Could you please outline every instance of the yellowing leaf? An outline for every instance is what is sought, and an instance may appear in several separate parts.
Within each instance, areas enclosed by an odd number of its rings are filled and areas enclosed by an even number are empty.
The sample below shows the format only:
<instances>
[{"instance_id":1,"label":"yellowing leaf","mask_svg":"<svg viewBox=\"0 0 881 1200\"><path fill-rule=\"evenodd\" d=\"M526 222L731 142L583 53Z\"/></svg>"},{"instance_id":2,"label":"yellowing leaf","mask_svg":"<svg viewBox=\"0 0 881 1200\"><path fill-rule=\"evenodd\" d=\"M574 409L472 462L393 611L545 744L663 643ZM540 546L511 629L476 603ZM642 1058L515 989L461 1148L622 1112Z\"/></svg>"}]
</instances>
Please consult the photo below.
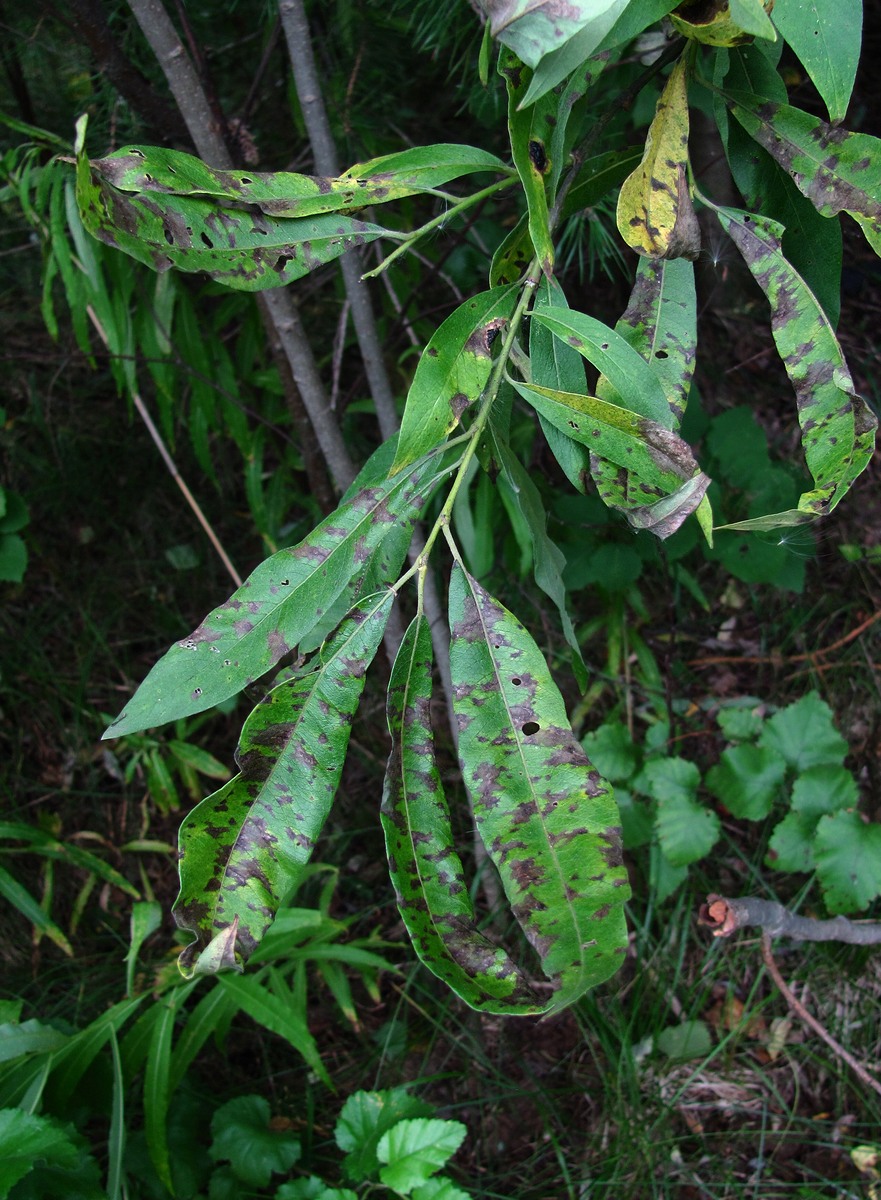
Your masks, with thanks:
<instances>
[{"instance_id":1,"label":"yellowing leaf","mask_svg":"<svg viewBox=\"0 0 881 1200\"><path fill-rule=\"evenodd\" d=\"M772 41L776 40L776 32L767 14L774 0L763 6L762 0L689 0L669 15L671 22L678 32L693 40L715 46L735 46L755 36Z\"/></svg>"},{"instance_id":2,"label":"yellowing leaf","mask_svg":"<svg viewBox=\"0 0 881 1200\"><path fill-rule=\"evenodd\" d=\"M641 254L657 258L696 258L700 250L700 231L688 191L686 166L689 126L687 94L686 63L684 56L677 63L658 102L656 113L649 130L642 162L622 185L617 208L618 229L626 243Z\"/></svg>"}]
</instances>

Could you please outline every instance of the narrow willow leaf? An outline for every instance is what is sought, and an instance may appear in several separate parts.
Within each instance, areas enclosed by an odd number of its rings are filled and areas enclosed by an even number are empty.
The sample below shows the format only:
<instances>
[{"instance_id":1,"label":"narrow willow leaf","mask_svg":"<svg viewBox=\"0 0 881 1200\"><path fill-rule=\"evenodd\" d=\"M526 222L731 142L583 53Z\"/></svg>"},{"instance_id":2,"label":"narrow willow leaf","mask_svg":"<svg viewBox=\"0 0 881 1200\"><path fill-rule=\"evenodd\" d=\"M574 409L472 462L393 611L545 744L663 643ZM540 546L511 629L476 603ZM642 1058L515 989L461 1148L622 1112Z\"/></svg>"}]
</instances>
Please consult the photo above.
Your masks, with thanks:
<instances>
[{"instance_id":1,"label":"narrow willow leaf","mask_svg":"<svg viewBox=\"0 0 881 1200\"><path fill-rule=\"evenodd\" d=\"M561 214L564 219L594 205L613 188L620 186L639 164L645 149L641 146L608 151L586 160L579 171L575 181L565 197Z\"/></svg>"},{"instance_id":2,"label":"narrow willow leaf","mask_svg":"<svg viewBox=\"0 0 881 1200\"><path fill-rule=\"evenodd\" d=\"M391 875L402 917L419 959L473 1008L488 1012L529 1014L541 1011L544 1004L506 952L479 932L462 865L454 845L447 802L435 760L430 708L432 689L432 649L430 627L422 615L408 627L393 668L388 695L388 717L392 746L386 774L381 812Z\"/></svg>"},{"instance_id":3,"label":"narrow willow leaf","mask_svg":"<svg viewBox=\"0 0 881 1200\"><path fill-rule=\"evenodd\" d=\"M777 29L798 57L827 106L830 120L836 123L844 119L852 92L860 55L863 0L775 0L772 16Z\"/></svg>"},{"instance_id":4,"label":"narrow willow leaf","mask_svg":"<svg viewBox=\"0 0 881 1200\"><path fill-rule=\"evenodd\" d=\"M533 106L524 109L522 105L532 73L514 52L503 48L499 55L498 71L506 80L508 100L508 127L513 159L526 197L530 240L542 271L548 278L553 273L554 249L549 222L548 185L551 181L553 164L549 153L555 124L560 117L558 97L549 93Z\"/></svg>"},{"instance_id":5,"label":"narrow willow leaf","mask_svg":"<svg viewBox=\"0 0 881 1200\"><path fill-rule=\"evenodd\" d=\"M73 957L74 951L67 937L28 890L22 885L8 872L0 866L0 895L16 908L33 926L36 932L46 936L68 956Z\"/></svg>"},{"instance_id":6,"label":"narrow willow leaf","mask_svg":"<svg viewBox=\"0 0 881 1200\"><path fill-rule=\"evenodd\" d=\"M692 7L688 4L681 4L679 10L670 14L670 20L677 31L687 37L703 44L720 47L736 46L754 36L771 41L776 41L776 32L761 0L723 0L712 4ZM774 1L769 0L768 8Z\"/></svg>"},{"instance_id":7,"label":"narrow willow leaf","mask_svg":"<svg viewBox=\"0 0 881 1200\"><path fill-rule=\"evenodd\" d=\"M174 644L151 671L121 715L112 723L104 737L116 737L211 708L261 676L313 629L353 579L360 575L364 563L397 525L411 526L440 477L440 461L430 460L417 469L376 486L362 488L295 547L281 550L261 564L227 602L211 612L191 635Z\"/></svg>"},{"instance_id":8,"label":"narrow willow leaf","mask_svg":"<svg viewBox=\"0 0 881 1200\"><path fill-rule=\"evenodd\" d=\"M881 256L881 140L868 134L852 133L784 104L763 103L760 97L730 93L725 95L733 114L749 133L789 173L799 189L824 216L833 216L844 210L857 221L875 252Z\"/></svg>"},{"instance_id":9,"label":"narrow willow leaf","mask_svg":"<svg viewBox=\"0 0 881 1200\"><path fill-rule=\"evenodd\" d=\"M556 989L549 1007L561 1008L619 969L626 943L623 904L630 894L621 857L621 831L611 790L590 763L571 731L563 702L538 647L521 624L456 563L450 589L451 664L463 776L471 794L478 833L497 867L513 912Z\"/></svg>"},{"instance_id":10,"label":"narrow willow leaf","mask_svg":"<svg viewBox=\"0 0 881 1200\"><path fill-rule=\"evenodd\" d=\"M584 361L578 351L553 334L549 328L537 321L531 321L529 333L529 361L532 383L560 391L583 394L585 390ZM578 491L585 493L590 481L590 457L588 449L581 443L569 437L539 413L539 420L547 442L565 475ZM537 303L540 307L569 309L559 282L543 278L539 283Z\"/></svg>"},{"instance_id":11,"label":"narrow willow leaf","mask_svg":"<svg viewBox=\"0 0 881 1200\"><path fill-rule=\"evenodd\" d=\"M546 55L560 47L606 14L613 14L597 40L602 38L624 5L623 0L572 0L564 5L555 0L479 0L479 4L490 21L492 35L517 54L522 61L533 68ZM580 55L584 59L591 51Z\"/></svg>"},{"instance_id":12,"label":"narrow willow leaf","mask_svg":"<svg viewBox=\"0 0 881 1200\"><path fill-rule=\"evenodd\" d=\"M464 411L480 397L491 372L493 342L512 314L517 302L517 288L509 286L494 288L476 295L461 305L445 320L432 337L421 357L408 394L391 475L396 475L441 443L459 421Z\"/></svg>"},{"instance_id":13,"label":"narrow willow leaf","mask_svg":"<svg viewBox=\"0 0 881 1200\"><path fill-rule=\"evenodd\" d=\"M349 211L437 189L456 178L477 172L507 172L505 164L493 154L467 145L441 144L410 149L356 164L337 178L319 178L286 172L269 173L215 170L194 156L165 148L129 146L90 164L94 174L115 189L126 192L195 197L210 197L240 205L255 205L269 216L297 218Z\"/></svg>"},{"instance_id":14,"label":"narrow willow leaf","mask_svg":"<svg viewBox=\"0 0 881 1200\"><path fill-rule=\"evenodd\" d=\"M689 192L687 173L689 118L687 90L688 55L683 55L678 61L658 101L655 115L648 132L642 162L622 185L617 204L617 227L624 241L640 254L658 258L696 258L700 251L700 230Z\"/></svg>"},{"instance_id":15,"label":"narrow willow leaf","mask_svg":"<svg viewBox=\"0 0 881 1200\"><path fill-rule=\"evenodd\" d=\"M778 516L778 524L788 524L783 515L798 520L825 515L835 507L871 459L877 420L860 396L855 395L852 379L830 322L808 287L782 255L780 241L783 227L769 219L732 209L714 208L720 223L735 243L771 304L773 337L796 393L806 463L815 483L815 489L801 495L796 511ZM766 528L748 521L736 523L732 528Z\"/></svg>"},{"instance_id":16,"label":"narrow willow leaf","mask_svg":"<svg viewBox=\"0 0 881 1200\"><path fill-rule=\"evenodd\" d=\"M516 283L522 278L534 256L534 251L529 231L529 213L525 213L506 236L495 251L490 268L489 281L492 288Z\"/></svg>"},{"instance_id":17,"label":"narrow willow leaf","mask_svg":"<svg viewBox=\"0 0 881 1200\"><path fill-rule=\"evenodd\" d=\"M181 969L207 971L213 967L198 955L235 926L235 956L246 960L261 939L282 902L296 884L330 810L345 759L351 725L363 688L365 673L382 638L394 596L391 592L369 598L351 613L324 648L312 673L278 685L245 721L236 756L241 773L190 812L181 827L181 891L174 908L177 925L195 935L195 941L181 953ZM220 967L230 964L230 954L225 950Z\"/></svg>"},{"instance_id":18,"label":"narrow willow leaf","mask_svg":"<svg viewBox=\"0 0 881 1200\"><path fill-rule=\"evenodd\" d=\"M536 68L532 82L523 101L524 105L532 103L559 84L590 57L630 42L645 29L666 15L675 5L675 0L639 0L638 4L625 0L616 0L602 14L595 17L567 42L546 54Z\"/></svg>"},{"instance_id":19,"label":"narrow willow leaf","mask_svg":"<svg viewBox=\"0 0 881 1200\"><path fill-rule=\"evenodd\" d=\"M558 337L575 349L605 375L630 411L647 418L668 429L674 429L674 420L661 384L653 369L620 334L585 314L567 309L536 307L531 320L541 322Z\"/></svg>"}]
</instances>

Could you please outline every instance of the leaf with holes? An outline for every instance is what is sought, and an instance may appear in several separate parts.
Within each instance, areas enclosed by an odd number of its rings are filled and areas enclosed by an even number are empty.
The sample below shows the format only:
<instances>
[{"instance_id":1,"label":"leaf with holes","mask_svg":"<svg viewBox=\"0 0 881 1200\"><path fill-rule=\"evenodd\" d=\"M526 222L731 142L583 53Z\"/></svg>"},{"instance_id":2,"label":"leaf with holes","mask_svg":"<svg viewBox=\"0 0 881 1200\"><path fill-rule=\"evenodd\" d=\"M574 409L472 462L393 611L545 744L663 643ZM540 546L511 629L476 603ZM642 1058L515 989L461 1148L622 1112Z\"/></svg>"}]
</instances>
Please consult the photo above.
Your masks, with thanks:
<instances>
[{"instance_id":1,"label":"leaf with holes","mask_svg":"<svg viewBox=\"0 0 881 1200\"><path fill-rule=\"evenodd\" d=\"M353 165L338 178L320 178L287 172L268 173L214 169L192 155L160 147L127 146L108 156L91 162L92 173L116 190L134 193L210 198L237 206L254 205L269 216L300 218L353 210L439 189L453 179L478 172L506 172L510 169L495 155L468 145L441 144L416 147Z\"/></svg>"},{"instance_id":2,"label":"leaf with holes","mask_svg":"<svg viewBox=\"0 0 881 1200\"><path fill-rule=\"evenodd\" d=\"M447 802L435 759L430 710L432 687L432 655L430 626L422 615L409 626L394 664L388 694L388 717L392 748L385 777L381 814L391 875L401 915L420 960L472 1007L488 1013L540 1013L544 1003L506 952L480 932L460 859L454 847Z\"/></svg>"},{"instance_id":3,"label":"leaf with holes","mask_svg":"<svg viewBox=\"0 0 881 1200\"><path fill-rule=\"evenodd\" d=\"M872 457L877 420L861 397L855 394L852 379L832 326L810 289L783 256L781 249L782 226L770 219L738 210L712 206L722 226L736 245L771 305L773 337L795 391L806 462L816 487L800 497L797 508L781 514L735 523L729 529L767 528L826 515L838 504Z\"/></svg>"},{"instance_id":4,"label":"leaf with holes","mask_svg":"<svg viewBox=\"0 0 881 1200\"><path fill-rule=\"evenodd\" d=\"M516 286L495 287L478 294L459 306L437 329L421 357L408 394L394 461L390 473L393 477L437 446L456 425L467 408L479 399L488 380L492 366L492 344L513 313L517 300Z\"/></svg>"},{"instance_id":5,"label":"leaf with holes","mask_svg":"<svg viewBox=\"0 0 881 1200\"><path fill-rule=\"evenodd\" d=\"M478 832L499 872L513 913L556 989L548 1008L561 1009L618 969L626 943L623 904L630 894L621 859L621 829L611 790L590 763L571 731L563 702L538 647L521 624L456 563L450 587L451 665L463 777L471 794Z\"/></svg>"},{"instance_id":6,"label":"leaf with holes","mask_svg":"<svg viewBox=\"0 0 881 1200\"><path fill-rule=\"evenodd\" d=\"M214 951L203 961L199 954L234 929L236 944L225 946L221 967L248 957L260 941L281 903L295 886L329 812L339 782L353 718L363 687L365 673L382 637L394 597L391 591L364 600L345 620L321 652L311 673L281 683L261 702L245 722L236 756L241 773L194 809L180 826L181 890L174 909L177 925L195 935L195 941L181 954L181 966L191 974L219 969Z\"/></svg>"},{"instance_id":7,"label":"leaf with holes","mask_svg":"<svg viewBox=\"0 0 881 1200\"><path fill-rule=\"evenodd\" d=\"M833 217L844 210L858 222L876 254L881 254L881 142L869 134L853 133L784 104L764 103L760 96L731 92L724 94L733 114L749 133L791 176L799 189L824 216Z\"/></svg>"},{"instance_id":8,"label":"leaf with holes","mask_svg":"<svg viewBox=\"0 0 881 1200\"><path fill-rule=\"evenodd\" d=\"M617 227L624 241L639 253L655 258L696 258L700 251L700 230L689 192L687 177L689 122L687 87L688 58L684 56L679 59L658 101L655 115L648 132L642 163L622 184L617 205Z\"/></svg>"},{"instance_id":9,"label":"leaf with holes","mask_svg":"<svg viewBox=\"0 0 881 1200\"><path fill-rule=\"evenodd\" d=\"M588 446L593 453L617 466L618 472L598 493L607 503L623 507L630 522L637 527L650 529L662 538L669 536L702 503L710 480L700 469L689 447L676 433L653 421L599 399L516 382L515 388L544 418L567 436Z\"/></svg>"},{"instance_id":10,"label":"leaf with holes","mask_svg":"<svg viewBox=\"0 0 881 1200\"><path fill-rule=\"evenodd\" d=\"M110 726L104 737L116 737L211 708L263 675L310 632L351 581L361 575L365 563L399 524L410 527L443 473L441 459L429 460L416 470L375 486L363 488L321 523L301 544L276 553L259 566L227 602L214 610L190 636L176 643L154 667L120 716Z\"/></svg>"}]
</instances>

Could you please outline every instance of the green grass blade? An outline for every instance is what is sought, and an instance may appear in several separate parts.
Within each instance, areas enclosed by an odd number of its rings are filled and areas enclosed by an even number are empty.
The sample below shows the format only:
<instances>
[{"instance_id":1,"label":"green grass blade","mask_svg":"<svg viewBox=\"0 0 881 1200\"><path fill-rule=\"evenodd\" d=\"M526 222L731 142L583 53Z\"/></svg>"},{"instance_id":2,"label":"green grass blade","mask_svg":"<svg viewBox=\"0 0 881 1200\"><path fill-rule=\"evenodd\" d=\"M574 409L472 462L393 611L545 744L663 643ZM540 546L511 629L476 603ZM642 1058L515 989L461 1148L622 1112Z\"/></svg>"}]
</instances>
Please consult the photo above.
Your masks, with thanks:
<instances>
[{"instance_id":1,"label":"green grass blade","mask_svg":"<svg viewBox=\"0 0 881 1200\"><path fill-rule=\"evenodd\" d=\"M41 829L19 822L0 822L0 839L27 841L38 855L63 861L92 873L136 899L140 896L138 890L120 873L98 856L82 849L71 842L63 842Z\"/></svg>"},{"instance_id":2,"label":"green grass blade","mask_svg":"<svg viewBox=\"0 0 881 1200\"><path fill-rule=\"evenodd\" d=\"M47 936L68 956L73 957L73 949L68 939L58 926L48 915L31 893L8 872L0 866L0 894L30 922L38 933Z\"/></svg>"},{"instance_id":3,"label":"green grass blade","mask_svg":"<svg viewBox=\"0 0 881 1200\"><path fill-rule=\"evenodd\" d=\"M124 1175L123 1168L126 1134L124 1103L125 1087L119 1045L115 1032L111 1027L110 1038L113 1072L110 1128L108 1142L107 1200L121 1200Z\"/></svg>"},{"instance_id":4,"label":"green grass blade","mask_svg":"<svg viewBox=\"0 0 881 1200\"><path fill-rule=\"evenodd\" d=\"M185 996L185 989L179 989L160 998L156 1003L160 1009L160 1015L154 1024L144 1079L144 1111L146 1139L151 1161L162 1183L174 1197L175 1191L172 1179L168 1139L167 1120L171 1094L169 1083L169 1072L172 1040L176 1015L181 1001Z\"/></svg>"},{"instance_id":5,"label":"green grass blade","mask_svg":"<svg viewBox=\"0 0 881 1200\"><path fill-rule=\"evenodd\" d=\"M232 998L240 1010L263 1027L281 1037L299 1053L328 1087L332 1085L316 1043L309 1031L301 1006L297 1006L293 994L279 975L273 974L271 992L264 980L252 975L245 976L223 975L218 978L218 986Z\"/></svg>"},{"instance_id":6,"label":"green grass blade","mask_svg":"<svg viewBox=\"0 0 881 1200\"><path fill-rule=\"evenodd\" d=\"M189 1014L186 1023L175 1044L169 1069L169 1089L173 1096L181 1084L189 1068L208 1039L228 1024L235 1008L235 1002L232 996L222 988L211 985Z\"/></svg>"},{"instance_id":7,"label":"green grass blade","mask_svg":"<svg viewBox=\"0 0 881 1200\"><path fill-rule=\"evenodd\" d=\"M181 825L181 891L174 909L178 926L194 934L196 941L181 954L181 969L205 973L219 969L214 950L200 961L199 955L218 937L231 930L222 965L228 967L233 949L246 959L260 941L282 902L295 886L329 812L343 766L353 717L363 689L365 673L381 640L394 597L391 591L365 599L341 624L310 673L278 685L246 720L236 756L242 773L195 808Z\"/></svg>"},{"instance_id":8,"label":"green grass blade","mask_svg":"<svg viewBox=\"0 0 881 1200\"><path fill-rule=\"evenodd\" d=\"M388 717L392 746L384 787L381 814L391 874L401 914L419 959L470 1006L485 1012L540 1012L544 1004L506 952L479 932L461 861L454 845L447 802L435 760L430 710L432 687L432 644L428 621L421 615L409 626L395 661L388 693Z\"/></svg>"},{"instance_id":9,"label":"green grass blade","mask_svg":"<svg viewBox=\"0 0 881 1200\"><path fill-rule=\"evenodd\" d=\"M556 988L552 1008L564 1007L619 968L627 941L623 906L630 893L622 863L620 818L609 787L592 766L570 728L564 704L538 648L523 626L456 564L450 589L451 661L463 775L472 797L479 834L498 869L514 914Z\"/></svg>"},{"instance_id":10,"label":"green grass blade","mask_svg":"<svg viewBox=\"0 0 881 1200\"><path fill-rule=\"evenodd\" d=\"M772 528L829 514L869 463L873 450L877 420L862 398L856 395L850 373L832 326L812 292L784 257L781 248L782 226L770 219L738 210L713 206L719 221L736 245L771 305L773 338L795 391L805 459L816 487L802 495L795 510L738 523L729 527L743 529Z\"/></svg>"}]
</instances>

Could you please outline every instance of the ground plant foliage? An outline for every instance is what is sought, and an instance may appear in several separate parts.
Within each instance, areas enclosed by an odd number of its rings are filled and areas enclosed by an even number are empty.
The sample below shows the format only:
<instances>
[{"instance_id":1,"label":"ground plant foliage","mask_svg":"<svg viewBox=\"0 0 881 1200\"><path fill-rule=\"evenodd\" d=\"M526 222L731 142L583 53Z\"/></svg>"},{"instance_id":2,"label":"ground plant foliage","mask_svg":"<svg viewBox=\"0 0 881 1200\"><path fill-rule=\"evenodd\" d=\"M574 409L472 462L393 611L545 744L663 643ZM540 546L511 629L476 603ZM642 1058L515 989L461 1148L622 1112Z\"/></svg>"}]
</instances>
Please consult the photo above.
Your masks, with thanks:
<instances>
[{"instance_id":1,"label":"ground plant foliage","mask_svg":"<svg viewBox=\"0 0 881 1200\"><path fill-rule=\"evenodd\" d=\"M0 511L0 576L11 597L4 625L42 623L49 636L2 664L4 713L16 679L56 698L54 714L27 705L8 740L13 805L0 827L0 885L14 948L0 1013L0 1196L455 1200L476 1196L873 1196L881 1176L877 950L709 937L689 920L705 894L770 898L811 919L871 919L881 891L877 694L878 512L871 485L878 391L871 367L881 248L881 142L871 131L879 102L861 64L880 36L858 0L486 2L323 8L286 0L262 13L78 0L67 15L47 0L39 33L16 24L7 66L0 202L24 237L22 283L4 282L4 323L16 288L32 299L7 411ZM84 685L56 623L60 593L84 643ZM71 367L50 377L26 347L50 340ZM68 566L45 517L73 527L82 560ZM115 445L126 410L150 432L141 448ZM41 44L66 73L66 97L51 102ZM177 481L179 498L153 504L161 459ZM92 997L74 979L86 960L106 976ZM63 386L76 401L62 423L46 399ZM89 388L102 398L91 428L79 414ZM391 68L415 54L426 79ZM177 465L211 504L204 516ZM141 531L117 535L136 510Z\"/></svg>"}]
</instances>

